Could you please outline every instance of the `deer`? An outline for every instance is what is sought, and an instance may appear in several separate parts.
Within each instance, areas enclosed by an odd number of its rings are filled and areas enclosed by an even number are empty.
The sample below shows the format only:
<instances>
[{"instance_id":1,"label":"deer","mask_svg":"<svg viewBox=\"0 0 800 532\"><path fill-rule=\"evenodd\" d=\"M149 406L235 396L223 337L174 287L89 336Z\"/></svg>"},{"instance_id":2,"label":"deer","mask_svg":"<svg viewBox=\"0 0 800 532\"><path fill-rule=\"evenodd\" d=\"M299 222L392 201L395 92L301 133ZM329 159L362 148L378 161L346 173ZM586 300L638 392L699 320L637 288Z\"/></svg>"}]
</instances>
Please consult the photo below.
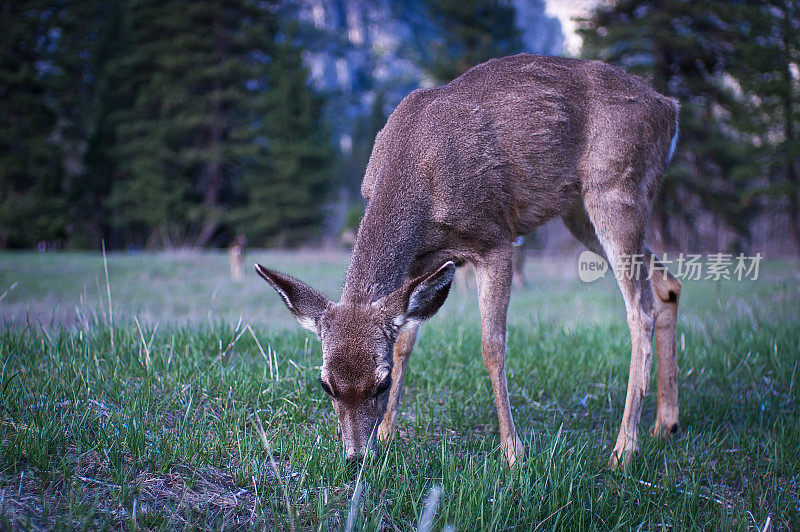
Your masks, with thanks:
<instances>
[{"instance_id":1,"label":"deer","mask_svg":"<svg viewBox=\"0 0 800 532\"><path fill-rule=\"evenodd\" d=\"M638 427L651 373L653 336L657 360L657 409L653 435L666 437L678 430L678 393L675 333L681 284L645 243L647 224L667 165L676 149L679 103L655 91L647 82L616 67L596 61L522 54L485 61L444 86L413 91L400 102L376 137L360 190L367 201L338 303L293 277L255 264L256 271L279 295L301 326L317 334L322 346L320 384L332 401L348 461L375 456L377 441L389 442L396 432L398 409L410 356L421 324L432 317L445 302L458 264L471 263L476 273L481 326L480 350L492 384L500 437L500 451L510 467L524 457L524 449L513 419L505 369L507 314L512 282L512 258L515 239L557 216L580 242L609 262L623 296L631 341L630 371L621 426L607 466L628 465L638 449ZM634 268L629 256L642 256L642 267Z\"/></svg>"},{"instance_id":2,"label":"deer","mask_svg":"<svg viewBox=\"0 0 800 532\"><path fill-rule=\"evenodd\" d=\"M240 280L243 276L243 267L245 251L247 243L246 235L240 234L235 237L228 249L230 278L234 280Z\"/></svg>"}]
</instances>

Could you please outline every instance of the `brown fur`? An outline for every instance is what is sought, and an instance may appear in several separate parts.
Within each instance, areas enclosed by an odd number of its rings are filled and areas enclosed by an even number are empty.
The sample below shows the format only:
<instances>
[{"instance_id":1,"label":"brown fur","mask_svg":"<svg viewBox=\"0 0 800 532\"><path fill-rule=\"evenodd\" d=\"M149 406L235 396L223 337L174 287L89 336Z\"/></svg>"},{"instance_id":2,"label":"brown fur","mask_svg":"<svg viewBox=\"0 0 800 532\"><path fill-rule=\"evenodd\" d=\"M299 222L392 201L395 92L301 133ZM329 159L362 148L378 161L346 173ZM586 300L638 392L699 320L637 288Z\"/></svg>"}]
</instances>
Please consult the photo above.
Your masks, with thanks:
<instances>
[{"instance_id":1,"label":"brown fur","mask_svg":"<svg viewBox=\"0 0 800 532\"><path fill-rule=\"evenodd\" d=\"M604 63L520 54L483 63L445 86L413 92L401 102L377 137L361 188L369 203L359 229L340 302L334 304L296 280L256 267L260 274L276 288L303 325L319 334L323 347L322 378L331 389L349 457L364 455L376 432L384 439L392 437L405 370L419 324L438 310L448 292L455 264L467 262L475 266L481 310L483 358L492 380L503 448L510 463L521 457L522 446L514 428L504 370L507 308L510 294L513 240L552 218L560 215L573 233L590 248L606 256L619 277L632 337L631 373L621 431L610 462L628 461L637 447L637 429L650 370L650 341L655 328L659 373L658 416L658 434L677 429L677 393L674 336L680 283L668 272L653 275L653 289L643 275L624 275L623 254L651 254L644 244L644 235L655 194L677 132L677 104L638 79ZM373 398L375 387L391 371L392 389Z\"/></svg>"}]
</instances>

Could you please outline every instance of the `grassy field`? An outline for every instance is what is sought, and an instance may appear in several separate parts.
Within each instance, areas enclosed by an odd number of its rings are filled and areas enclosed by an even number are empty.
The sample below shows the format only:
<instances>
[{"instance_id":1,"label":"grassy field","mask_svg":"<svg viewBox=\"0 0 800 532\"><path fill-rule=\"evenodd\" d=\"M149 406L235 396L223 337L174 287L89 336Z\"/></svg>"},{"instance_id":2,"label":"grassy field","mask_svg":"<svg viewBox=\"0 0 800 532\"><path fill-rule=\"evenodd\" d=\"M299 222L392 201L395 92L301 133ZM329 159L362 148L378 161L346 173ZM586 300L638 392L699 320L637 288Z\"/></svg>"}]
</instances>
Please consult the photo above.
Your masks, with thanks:
<instances>
[{"instance_id":1,"label":"grassy field","mask_svg":"<svg viewBox=\"0 0 800 532\"><path fill-rule=\"evenodd\" d=\"M397 438L361 473L345 466L332 407L316 381L321 357L318 342L298 327L275 294L253 273L241 281L228 280L225 254L113 254L108 257L110 305L101 255L4 253L0 263L0 528L221 528L345 529L349 518L356 529L416 529L431 488L442 486L433 528L553 530L660 529L800 529L800 261L771 259L762 264L758 281L685 282L678 334L682 429L676 438L661 442L645 435L655 415L655 378L644 408L642 450L628 470L611 473L604 468L622 414L630 350L623 303L612 278L585 285L577 280L577 257L530 259L526 265L530 286L514 291L509 316L508 366L511 401L527 454L523 463L509 471L501 460L491 386L481 360L477 303L473 291L454 291L440 313L423 328L411 362ZM348 257L345 253L301 252L252 252L247 258L292 273L336 299Z\"/></svg>"}]
</instances>

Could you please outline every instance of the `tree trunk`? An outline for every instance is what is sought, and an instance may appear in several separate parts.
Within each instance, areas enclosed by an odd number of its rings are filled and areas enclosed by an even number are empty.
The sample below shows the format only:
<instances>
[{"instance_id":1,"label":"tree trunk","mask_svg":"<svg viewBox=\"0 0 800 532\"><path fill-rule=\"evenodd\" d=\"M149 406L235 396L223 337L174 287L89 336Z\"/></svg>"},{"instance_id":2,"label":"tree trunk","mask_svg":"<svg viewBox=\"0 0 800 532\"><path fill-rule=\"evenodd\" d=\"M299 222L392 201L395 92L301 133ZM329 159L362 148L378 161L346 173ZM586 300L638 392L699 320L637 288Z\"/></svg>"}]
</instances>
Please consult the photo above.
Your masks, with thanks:
<instances>
[{"instance_id":1,"label":"tree trunk","mask_svg":"<svg viewBox=\"0 0 800 532\"><path fill-rule=\"evenodd\" d=\"M207 219L197 239L191 243L191 247L205 247L210 241L219 226L219 220L213 213L218 204L222 183L222 141L224 122L222 107L220 102L222 86L220 79L216 77L213 81L212 100L212 121L210 135L209 149L211 157L207 171L207 177L204 195L204 203L209 209L211 218ZM221 13L214 20L215 57L216 63L221 64L223 57Z\"/></svg>"},{"instance_id":2,"label":"tree trunk","mask_svg":"<svg viewBox=\"0 0 800 532\"><path fill-rule=\"evenodd\" d=\"M211 206L216 206L218 201L222 181L221 156L221 150L223 119L220 101L221 85L220 79L215 79L213 83L212 110L213 116L210 135L209 149L211 153L211 158L207 173L206 187L204 197L204 204Z\"/></svg>"},{"instance_id":3,"label":"tree trunk","mask_svg":"<svg viewBox=\"0 0 800 532\"><path fill-rule=\"evenodd\" d=\"M791 4L784 4L783 21L783 33L784 57L783 72L785 77L784 106L784 150L787 180L789 184L788 203L788 210L790 229L797 252L800 253L800 176L794 156L793 150L797 141L794 125L794 100L793 79L790 67L792 61L793 35L792 23L794 15Z\"/></svg>"}]
</instances>

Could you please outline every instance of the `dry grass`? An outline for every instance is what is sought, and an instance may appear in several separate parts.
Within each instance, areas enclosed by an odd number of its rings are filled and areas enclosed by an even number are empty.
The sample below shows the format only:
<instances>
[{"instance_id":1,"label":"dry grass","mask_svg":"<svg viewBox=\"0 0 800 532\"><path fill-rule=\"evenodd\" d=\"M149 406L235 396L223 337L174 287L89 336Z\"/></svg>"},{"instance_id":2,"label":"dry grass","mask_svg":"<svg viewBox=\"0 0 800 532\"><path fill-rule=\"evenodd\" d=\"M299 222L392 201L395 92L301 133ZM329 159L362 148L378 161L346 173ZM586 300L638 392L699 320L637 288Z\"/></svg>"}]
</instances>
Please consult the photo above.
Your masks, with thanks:
<instances>
[{"instance_id":1,"label":"dry grass","mask_svg":"<svg viewBox=\"0 0 800 532\"><path fill-rule=\"evenodd\" d=\"M44 483L33 469L23 469L12 477L0 472L0 507L10 527L38 530L50 530L58 526L99 528L108 524L130 525L147 527L151 517L156 516L160 524L180 528L250 528L272 522L269 508L261 508L254 488L248 489L239 486L231 474L220 468L175 466L165 474L155 474L146 470L135 474L134 480L124 485L116 485L97 467L104 462L100 457L83 455L72 477L58 476ZM84 506L91 509L87 516L77 519L64 520L71 512L67 504ZM118 497L121 492L135 493L132 506L121 504ZM67 492L81 495L67 498Z\"/></svg>"}]
</instances>

